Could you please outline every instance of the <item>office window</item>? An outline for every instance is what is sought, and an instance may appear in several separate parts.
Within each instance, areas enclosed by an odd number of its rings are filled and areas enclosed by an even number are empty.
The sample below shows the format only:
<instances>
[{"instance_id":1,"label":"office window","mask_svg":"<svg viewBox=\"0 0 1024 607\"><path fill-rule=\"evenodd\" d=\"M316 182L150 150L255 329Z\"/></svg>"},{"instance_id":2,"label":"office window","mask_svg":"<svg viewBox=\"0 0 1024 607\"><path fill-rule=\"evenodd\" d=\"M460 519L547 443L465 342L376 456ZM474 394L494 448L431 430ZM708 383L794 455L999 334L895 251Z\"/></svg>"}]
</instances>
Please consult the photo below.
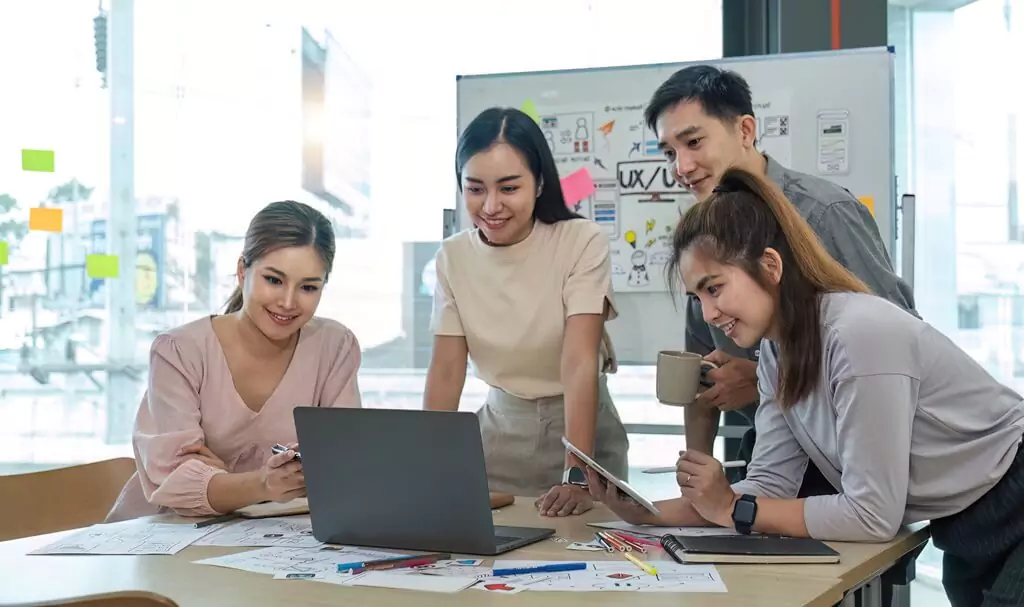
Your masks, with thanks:
<instances>
[{"instance_id":1,"label":"office window","mask_svg":"<svg viewBox=\"0 0 1024 607\"><path fill-rule=\"evenodd\" d=\"M105 35L116 50L122 42L108 18L112 0L90 3L49 0L0 7L0 53L20 59L0 63L5 109L0 118L0 239L5 243L0 270L0 435L8 446L0 456L0 471L130 454L130 427L147 379L148 347L158 332L220 310L228 297L244 231L251 216L269 201L293 198L316 206L332 220L339 241L335 267L319 312L351 326L365 348L361 384L367 406L419 408L431 341L428 326L434 252L441 237L442 209L454 203L455 74L607 66L713 58L721 56L721 6L718 0L694 0L683 9L673 0L483 3L466 0L440 4L312 1L298 4L156 0L134 3L134 104L130 116L111 116L111 95L120 91L96 42ZM681 424L681 411L654 404L652 367L627 367L611 380L617 402L627 422ZM105 252L115 238L129 238L137 250L135 280L94 278L86 273L86 255ZM132 160L136 222L134 231L110 225L109 200L126 182L111 182L111 162L123 156ZM678 449L678 437L634 437L634 462L663 464ZM657 20L659 14L702 24L679 37L649 36L643 26L623 28L622 23ZM30 207L59 208L64 222L59 232L27 231ZM54 172L22 172L21 149L54 151ZM110 314L111 292L136 300L133 324ZM132 149L111 141L112 120L135 123ZM487 387L471 377L462 404L469 410L482 404ZM135 359L112 365L110 344L127 335ZM534 35L543 36L544 44L523 44ZM508 39L496 44L495 31Z\"/></svg>"}]
</instances>

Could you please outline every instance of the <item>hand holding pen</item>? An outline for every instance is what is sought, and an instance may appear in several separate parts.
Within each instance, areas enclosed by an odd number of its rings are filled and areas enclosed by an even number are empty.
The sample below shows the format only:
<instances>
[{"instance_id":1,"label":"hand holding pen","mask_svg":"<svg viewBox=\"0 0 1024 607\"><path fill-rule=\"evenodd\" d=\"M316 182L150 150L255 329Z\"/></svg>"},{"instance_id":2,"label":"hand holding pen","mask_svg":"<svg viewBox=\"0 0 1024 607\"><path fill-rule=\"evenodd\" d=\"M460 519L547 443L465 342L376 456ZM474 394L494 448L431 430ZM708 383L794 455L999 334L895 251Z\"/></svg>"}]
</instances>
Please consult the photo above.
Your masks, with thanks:
<instances>
[{"instance_id":1,"label":"hand holding pen","mask_svg":"<svg viewBox=\"0 0 1024 607\"><path fill-rule=\"evenodd\" d=\"M261 483L266 501L281 502L287 502L305 495L306 490L300 455L293 449L298 445L275 445L272 449L273 454L264 465L261 471Z\"/></svg>"}]
</instances>

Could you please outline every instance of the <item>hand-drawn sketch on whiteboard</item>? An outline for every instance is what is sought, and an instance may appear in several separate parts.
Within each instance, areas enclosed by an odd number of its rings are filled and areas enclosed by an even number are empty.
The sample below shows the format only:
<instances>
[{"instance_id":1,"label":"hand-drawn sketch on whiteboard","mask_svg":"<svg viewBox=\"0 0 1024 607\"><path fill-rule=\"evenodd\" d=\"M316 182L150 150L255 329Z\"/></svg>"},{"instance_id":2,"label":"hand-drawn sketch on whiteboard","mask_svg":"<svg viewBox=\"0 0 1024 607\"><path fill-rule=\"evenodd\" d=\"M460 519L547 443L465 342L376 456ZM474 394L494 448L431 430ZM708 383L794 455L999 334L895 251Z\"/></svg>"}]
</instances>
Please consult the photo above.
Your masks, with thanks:
<instances>
[{"instance_id":1,"label":"hand-drawn sketch on whiteboard","mask_svg":"<svg viewBox=\"0 0 1024 607\"><path fill-rule=\"evenodd\" d=\"M849 174L849 133L850 123L848 110L824 110L817 113L817 135L818 139L817 152L817 168L819 173L826 174Z\"/></svg>"},{"instance_id":2,"label":"hand-drawn sketch on whiteboard","mask_svg":"<svg viewBox=\"0 0 1024 607\"><path fill-rule=\"evenodd\" d=\"M754 115L757 122L757 142L760 150L770 155L783 166L791 166L792 155L791 150L790 119L791 111L789 94L782 92L772 92L768 93L754 93L753 100Z\"/></svg>"},{"instance_id":3,"label":"hand-drawn sketch on whiteboard","mask_svg":"<svg viewBox=\"0 0 1024 607\"><path fill-rule=\"evenodd\" d=\"M593 135L594 131L594 116L592 112L568 112L552 114L541 113L541 126L549 146L556 157L577 154L586 154L594 151Z\"/></svg>"}]
</instances>

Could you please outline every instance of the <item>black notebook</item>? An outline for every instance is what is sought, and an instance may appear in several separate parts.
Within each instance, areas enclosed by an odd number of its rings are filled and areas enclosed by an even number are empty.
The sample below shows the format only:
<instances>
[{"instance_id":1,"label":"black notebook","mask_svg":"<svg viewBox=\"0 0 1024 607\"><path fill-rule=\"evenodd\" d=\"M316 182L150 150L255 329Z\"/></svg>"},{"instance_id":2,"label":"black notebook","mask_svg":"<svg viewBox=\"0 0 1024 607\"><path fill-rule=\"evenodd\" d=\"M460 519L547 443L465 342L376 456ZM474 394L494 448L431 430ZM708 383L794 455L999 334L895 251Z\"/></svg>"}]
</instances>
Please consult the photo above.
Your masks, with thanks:
<instances>
[{"instance_id":1,"label":"black notebook","mask_svg":"<svg viewBox=\"0 0 1024 607\"><path fill-rule=\"evenodd\" d=\"M695 563L780 563L791 564L814 563L839 563L840 554L821 541L807 538L794 538L769 535L689 536L670 535L661 537L661 544L671 557L680 564Z\"/></svg>"}]
</instances>

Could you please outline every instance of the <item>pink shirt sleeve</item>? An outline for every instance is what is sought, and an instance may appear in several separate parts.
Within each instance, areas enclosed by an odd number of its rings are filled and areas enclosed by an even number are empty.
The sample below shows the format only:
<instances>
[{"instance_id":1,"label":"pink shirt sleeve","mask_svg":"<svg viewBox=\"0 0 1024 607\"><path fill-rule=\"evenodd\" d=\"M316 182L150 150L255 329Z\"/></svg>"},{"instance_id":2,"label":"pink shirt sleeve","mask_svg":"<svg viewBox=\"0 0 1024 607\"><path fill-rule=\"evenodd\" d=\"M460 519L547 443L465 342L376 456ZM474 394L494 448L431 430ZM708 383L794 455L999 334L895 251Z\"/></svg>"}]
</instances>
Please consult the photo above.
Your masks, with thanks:
<instances>
[{"instance_id":1,"label":"pink shirt sleeve","mask_svg":"<svg viewBox=\"0 0 1024 607\"><path fill-rule=\"evenodd\" d=\"M320 400L325 406L356 408L361 408L361 397L358 384L358 373L361 363L361 348L357 338L349 329L339 325L331 339L326 340L326 349L323 359L329 360L330 364Z\"/></svg>"},{"instance_id":2,"label":"pink shirt sleeve","mask_svg":"<svg viewBox=\"0 0 1024 607\"><path fill-rule=\"evenodd\" d=\"M209 466L190 456L179 456L179 450L184 446L204 442L204 434L200 424L199 389L201 373L194 367L202 352L186 353L171 335L162 334L155 339L151 347L148 388L137 414L133 435L133 445L144 496L150 503L171 508L179 514L190 516L208 515L217 513L208 502L207 489L210 478L225 471Z\"/></svg>"}]
</instances>

